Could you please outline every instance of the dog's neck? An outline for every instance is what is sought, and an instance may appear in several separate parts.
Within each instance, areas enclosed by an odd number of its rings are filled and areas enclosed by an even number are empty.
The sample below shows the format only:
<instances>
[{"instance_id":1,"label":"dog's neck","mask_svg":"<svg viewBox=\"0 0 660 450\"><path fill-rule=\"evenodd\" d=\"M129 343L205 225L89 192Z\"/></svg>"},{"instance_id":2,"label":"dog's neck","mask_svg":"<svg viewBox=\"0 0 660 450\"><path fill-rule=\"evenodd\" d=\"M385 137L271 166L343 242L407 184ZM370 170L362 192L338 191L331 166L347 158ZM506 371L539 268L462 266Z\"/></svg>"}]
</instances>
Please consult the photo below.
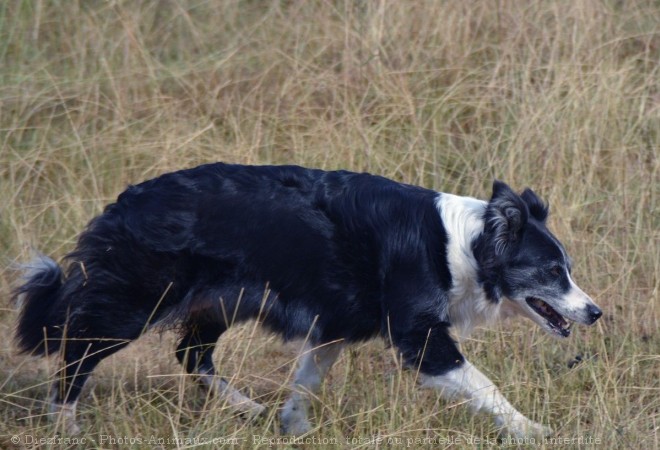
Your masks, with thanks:
<instances>
[{"instance_id":1,"label":"dog's neck","mask_svg":"<svg viewBox=\"0 0 660 450\"><path fill-rule=\"evenodd\" d=\"M437 207L448 237L447 248L447 259L452 277L452 287L450 291L446 313L446 318L454 329L459 339L466 338L477 325L490 323L499 316L500 302L493 302L489 300L479 279L478 272L478 264L472 249L472 244L483 231L484 227L483 217L487 202L469 197L465 197L442 193L438 198Z\"/></svg>"}]
</instances>

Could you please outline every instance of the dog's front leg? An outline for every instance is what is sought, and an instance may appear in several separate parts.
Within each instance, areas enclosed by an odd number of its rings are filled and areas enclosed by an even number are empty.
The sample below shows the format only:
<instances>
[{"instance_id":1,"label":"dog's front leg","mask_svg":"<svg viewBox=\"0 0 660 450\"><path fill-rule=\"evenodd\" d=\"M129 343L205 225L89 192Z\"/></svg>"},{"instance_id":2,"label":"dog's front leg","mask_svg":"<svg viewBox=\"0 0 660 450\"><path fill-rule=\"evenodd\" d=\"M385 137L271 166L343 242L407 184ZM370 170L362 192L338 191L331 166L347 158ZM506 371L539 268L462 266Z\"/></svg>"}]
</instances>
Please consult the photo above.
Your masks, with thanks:
<instances>
[{"instance_id":1,"label":"dog's front leg","mask_svg":"<svg viewBox=\"0 0 660 450\"><path fill-rule=\"evenodd\" d=\"M309 431L311 427L308 418L308 412L310 405L310 395L318 391L327 372L341 352L343 344L338 341L313 348L307 347L301 358L299 367L295 375L293 390L292 394L285 404L281 414L282 431L288 434L301 435Z\"/></svg>"},{"instance_id":2,"label":"dog's front leg","mask_svg":"<svg viewBox=\"0 0 660 450\"><path fill-rule=\"evenodd\" d=\"M449 398L459 397L468 401L472 411L482 411L494 415L496 424L504 429L511 435L515 437L544 436L551 434L552 429L532 421L514 408L500 392L491 380L466 360L461 365L442 375L432 376L422 375L422 386L439 389L443 395Z\"/></svg>"}]
</instances>

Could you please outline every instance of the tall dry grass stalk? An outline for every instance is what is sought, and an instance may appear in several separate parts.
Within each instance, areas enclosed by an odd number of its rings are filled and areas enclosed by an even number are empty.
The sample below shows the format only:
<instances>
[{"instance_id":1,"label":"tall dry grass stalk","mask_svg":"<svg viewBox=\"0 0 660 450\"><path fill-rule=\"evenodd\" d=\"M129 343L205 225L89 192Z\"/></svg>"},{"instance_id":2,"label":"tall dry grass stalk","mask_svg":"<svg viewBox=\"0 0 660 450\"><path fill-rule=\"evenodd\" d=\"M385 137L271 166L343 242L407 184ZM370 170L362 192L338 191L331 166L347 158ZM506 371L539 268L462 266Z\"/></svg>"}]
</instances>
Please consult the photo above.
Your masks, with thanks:
<instances>
[{"instance_id":1,"label":"tall dry grass stalk","mask_svg":"<svg viewBox=\"0 0 660 450\"><path fill-rule=\"evenodd\" d=\"M660 117L660 5L655 1L578 0L534 1L315 1L71 1L9 1L0 4L0 241L2 261L0 291L6 300L16 276L9 264L28 259L32 247L58 257L71 250L82 226L128 185L167 171L211 161L269 164L287 163L371 172L440 190L486 198L493 177L518 187L531 186L551 201L552 227L575 259L575 278L607 311L595 329L578 329L568 343L552 341L529 323L509 323L493 331L481 331L463 345L468 356L495 380L521 411L556 428L558 437L598 436L605 448L660 448L660 347L658 302L660 279L659 149ZM216 355L222 373L274 411L261 423L247 423L231 415L222 403L197 392L173 361L173 335L150 335L103 364L82 398L81 415L88 447L119 448L121 443L101 440L101 436L238 438L235 448L255 448L252 435L277 437L276 413L296 350L246 326L224 335ZM426 440L418 446L431 447L432 439L464 439L459 447L472 448L470 437L496 437L486 417L473 418L460 407L416 388L412 374L401 370L393 351L371 342L343 355L317 402L315 438L337 439L340 447L374 448L374 437ZM50 364L17 356L10 342L17 311L5 302L0 320L0 336L7 343L0 352L0 447L15 448L11 436L47 438L57 431L43 418ZM311 447L338 448L328 441ZM186 447L172 441L163 448ZM568 367L577 354L583 362Z\"/></svg>"}]
</instances>

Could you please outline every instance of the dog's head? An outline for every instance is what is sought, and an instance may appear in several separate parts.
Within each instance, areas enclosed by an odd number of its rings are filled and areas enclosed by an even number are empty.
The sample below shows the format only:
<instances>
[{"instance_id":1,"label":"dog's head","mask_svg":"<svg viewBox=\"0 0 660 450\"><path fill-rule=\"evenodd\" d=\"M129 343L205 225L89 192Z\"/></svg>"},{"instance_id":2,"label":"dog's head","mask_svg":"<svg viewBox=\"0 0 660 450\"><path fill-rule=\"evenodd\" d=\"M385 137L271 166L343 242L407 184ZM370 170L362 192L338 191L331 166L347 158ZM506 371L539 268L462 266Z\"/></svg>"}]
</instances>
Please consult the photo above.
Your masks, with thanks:
<instances>
[{"instance_id":1,"label":"dog's head","mask_svg":"<svg viewBox=\"0 0 660 450\"><path fill-rule=\"evenodd\" d=\"M600 308L571 279L571 261L562 245L545 226L549 208L532 190L526 189L520 196L504 183L495 180L492 197L487 206L484 217L484 232L474 243L474 253L479 265L479 275L490 298L495 301L503 301L505 306L531 319L551 334L562 337L570 336L570 321L591 325L603 314Z\"/></svg>"}]
</instances>

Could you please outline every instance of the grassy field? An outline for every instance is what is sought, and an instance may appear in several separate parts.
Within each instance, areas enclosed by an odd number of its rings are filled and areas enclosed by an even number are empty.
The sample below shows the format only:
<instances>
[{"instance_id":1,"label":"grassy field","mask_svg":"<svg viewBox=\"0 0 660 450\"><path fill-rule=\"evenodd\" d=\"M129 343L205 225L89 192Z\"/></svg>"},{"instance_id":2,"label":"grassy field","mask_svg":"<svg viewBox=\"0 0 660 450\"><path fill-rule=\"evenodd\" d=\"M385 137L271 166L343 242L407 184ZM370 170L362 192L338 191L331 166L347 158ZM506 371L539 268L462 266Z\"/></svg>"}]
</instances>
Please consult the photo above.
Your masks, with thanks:
<instances>
[{"instance_id":1,"label":"grassy field","mask_svg":"<svg viewBox=\"0 0 660 450\"><path fill-rule=\"evenodd\" d=\"M277 417L299 344L285 344L247 324L223 335L215 355L221 373L270 408L262 422L248 423L233 415L220 400L205 397L185 376L174 360L175 334L151 334L102 363L83 393L79 408L83 443L52 443L58 430L43 416L54 362L18 356L11 339L18 311L8 300L17 278L10 265L28 260L34 248L58 258L72 250L81 228L128 185L171 170L213 161L301 165L366 171L434 189L485 198L495 177L519 189L531 186L551 203L551 227L574 257L574 278L606 312L594 328L577 327L569 341L556 341L526 320L479 331L461 346L470 360L496 382L511 402L527 415L556 429L555 436L573 443L529 442L527 448L660 448L660 149L660 4L656 1L579 0L535 1L273 1L241 0L79 1L19 0L0 3L0 295L4 299L0 313L0 448L55 448L215 448L224 442L228 448L287 447L267 439L281 439ZM316 428L299 448L462 448L497 447L497 431L487 416L472 417L461 404L441 401L434 392L417 389L413 374L401 369L394 351L378 341L344 352L315 404Z\"/></svg>"}]
</instances>

